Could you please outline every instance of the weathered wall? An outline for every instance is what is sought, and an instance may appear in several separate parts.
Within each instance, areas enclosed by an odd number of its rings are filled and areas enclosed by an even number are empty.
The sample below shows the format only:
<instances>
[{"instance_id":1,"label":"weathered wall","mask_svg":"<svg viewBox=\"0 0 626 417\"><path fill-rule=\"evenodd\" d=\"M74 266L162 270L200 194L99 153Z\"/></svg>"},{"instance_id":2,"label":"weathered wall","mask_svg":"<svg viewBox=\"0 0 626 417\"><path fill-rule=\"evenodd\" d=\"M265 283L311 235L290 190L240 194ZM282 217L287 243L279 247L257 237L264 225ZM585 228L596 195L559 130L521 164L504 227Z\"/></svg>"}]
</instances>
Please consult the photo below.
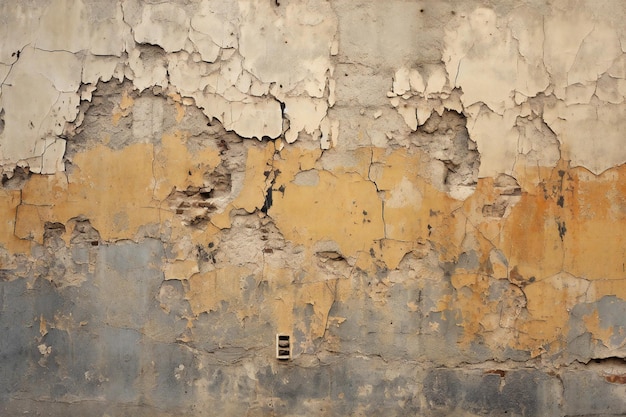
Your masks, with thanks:
<instances>
[{"instance_id":1,"label":"weathered wall","mask_svg":"<svg viewBox=\"0 0 626 417\"><path fill-rule=\"evenodd\" d=\"M381 1L373 0L111 0L0 0L0 324L0 414L121 416L408 415L608 416L626 415L626 26L626 5L620 0ZM277 361L275 346L277 333L291 335L292 360Z\"/></svg>"}]
</instances>

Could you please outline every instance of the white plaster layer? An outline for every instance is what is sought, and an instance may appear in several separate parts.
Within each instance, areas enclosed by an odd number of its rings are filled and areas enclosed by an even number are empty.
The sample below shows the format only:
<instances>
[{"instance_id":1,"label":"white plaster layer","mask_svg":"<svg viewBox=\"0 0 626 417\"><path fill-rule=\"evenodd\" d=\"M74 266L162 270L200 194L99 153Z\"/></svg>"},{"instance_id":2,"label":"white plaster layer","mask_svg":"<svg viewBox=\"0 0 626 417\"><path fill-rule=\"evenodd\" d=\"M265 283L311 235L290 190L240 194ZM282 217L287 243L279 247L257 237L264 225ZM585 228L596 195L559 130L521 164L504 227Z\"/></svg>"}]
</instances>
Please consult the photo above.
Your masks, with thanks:
<instances>
[{"instance_id":1,"label":"white plaster layer","mask_svg":"<svg viewBox=\"0 0 626 417\"><path fill-rule=\"evenodd\" d=\"M626 82L622 47L619 28L595 20L591 3L579 8L569 8L565 13L558 8L551 14L542 14L539 10L527 5L519 6L503 17L489 8L478 8L469 14L452 19L446 30L443 60L447 74L430 75L423 90L423 81L417 68L401 67L395 74L389 99L411 130L415 130L429 118L433 110L443 107L456 109L467 115L470 138L477 142L481 156L480 177L494 177L501 173L515 175L516 164L521 161L528 166L554 166L560 157L575 166L583 166L596 174L626 162L626 148L623 144ZM550 134L537 136L538 130L527 128L537 117L554 136ZM453 88L461 91L460 102L446 98ZM540 142L547 149L543 154L537 151Z\"/></svg>"},{"instance_id":2,"label":"white plaster layer","mask_svg":"<svg viewBox=\"0 0 626 417\"><path fill-rule=\"evenodd\" d=\"M0 7L1 14L12 17L0 29L3 35L0 45L0 103L5 128L0 132L0 163L5 171L11 171L18 163L30 167L31 171L51 173L63 167L63 152L51 151L50 143L62 144L67 123L80 123L78 108L81 99L90 99L92 90L88 86L80 91L81 84L95 85L99 81L130 79L138 91L155 87L193 99L208 117L220 120L227 129L247 138L276 138L283 134L283 114L280 104L290 100L292 129L288 132L289 141L295 140L301 130L324 140L319 146L329 147L330 123L322 122L330 105L335 103L334 89L330 94L331 50L335 44L336 19L329 3L319 0L301 4L290 3L280 7L270 2L205 0L194 6L164 2L152 4L131 0L96 5L83 1L54 0L30 8L3 3ZM309 115L307 109L314 109L314 115Z\"/></svg>"}]
</instances>

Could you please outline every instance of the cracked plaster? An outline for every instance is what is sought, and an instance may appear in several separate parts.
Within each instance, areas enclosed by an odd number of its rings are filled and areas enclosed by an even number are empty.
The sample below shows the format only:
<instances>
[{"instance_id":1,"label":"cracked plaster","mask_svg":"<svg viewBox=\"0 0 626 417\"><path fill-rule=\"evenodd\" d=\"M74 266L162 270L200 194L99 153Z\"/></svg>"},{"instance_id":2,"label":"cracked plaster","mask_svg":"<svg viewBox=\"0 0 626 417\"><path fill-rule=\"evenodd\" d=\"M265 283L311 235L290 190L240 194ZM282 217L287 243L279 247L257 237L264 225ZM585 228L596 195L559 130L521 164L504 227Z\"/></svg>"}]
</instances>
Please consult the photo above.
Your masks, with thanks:
<instances>
[{"instance_id":1,"label":"cracked plaster","mask_svg":"<svg viewBox=\"0 0 626 417\"><path fill-rule=\"evenodd\" d=\"M556 136L562 157L574 166L582 166L597 174L626 161L626 156L620 146L624 109L618 96L608 97L605 85L611 85L616 93L622 84L620 72L624 55L620 40L620 28L612 24L598 22L585 10L572 10L554 15L544 15L532 7L524 4L504 16L497 16L493 9L480 8L451 20L446 30L443 60L447 74L429 74L426 89L420 69L401 67L394 75L392 90L387 95L412 131L426 122L432 111L442 112L442 107L467 114L470 137L477 143L481 156L480 177L489 177L502 173L516 175L519 157L526 153L519 146L520 140L533 142L534 138L519 131L520 119L541 119ZM558 158L544 161L525 158L524 165L553 166ZM449 96L455 89L460 89L460 96Z\"/></svg>"},{"instance_id":2,"label":"cracked plaster","mask_svg":"<svg viewBox=\"0 0 626 417\"><path fill-rule=\"evenodd\" d=\"M0 203L6 216L0 224L1 310L12 312L10 292L44 297L18 323L35 331L36 359L23 374L23 385L53 364L60 369L62 393L39 387L24 397L70 403L76 398L116 400L128 405L157 404L161 410L188 409L180 400L189 391L197 404L216 404L224 414L238 414L238 405L216 401L226 391L260 414L271 412L253 397L307 414L324 414L324 404L354 413L372 413L369 399L382 383L387 408L391 397L431 405L424 373L440 367L501 378L508 370L481 373L484 367L535 368L544 376L578 371L576 362L624 357L624 290L626 162L622 140L626 70L624 34L617 15L584 1L575 9L562 2L488 8L443 2L435 7L393 1L383 12L379 3L363 1L353 10L346 1L215 1L146 3L127 0L104 6L96 2L55 0L28 5L0 3L0 52L0 159L3 175ZM375 381L351 368L342 369L358 394L341 385L331 397L306 376L292 376L307 405L297 405L289 395L257 386L288 369L299 371L334 369L339 362L366 361ZM134 366L143 366L121 392L110 384L131 374L103 363L119 349L128 351ZM99 356L72 366L64 355L66 338L76 337ZM273 363L275 333L293 335L293 366ZM85 392L67 384L75 370L86 382ZM408 364L419 366L408 385L399 376ZM401 11L414 18L407 26L393 24ZM133 352L139 344L152 350L139 360ZM418 52L409 34L423 31ZM96 349L82 337L108 340ZM386 48L390 40L405 39L398 48ZM142 397L156 385L161 396ZM8 404L19 401L10 391ZM441 415L429 408L424 415Z\"/></svg>"},{"instance_id":3,"label":"cracked plaster","mask_svg":"<svg viewBox=\"0 0 626 417\"><path fill-rule=\"evenodd\" d=\"M331 135L331 124L320 120L326 116L324 107L318 101L327 101L328 74L332 71L330 57L336 26L328 5L323 2L310 2L303 13L295 3L279 9L269 3L243 2L217 6L208 0L186 7L170 3L144 4L129 0L104 8L109 16L81 1L68 8L63 0L57 0L46 5L29 9L18 8L19 19L10 23L5 30L16 35L4 36L0 63L9 67L2 79L2 98L5 128L0 134L0 162L9 175L15 165L29 166L32 172L48 174L63 170L62 159L66 125L77 121L79 100L90 100L89 94L80 95L81 82L92 86L100 80L128 78L141 91L154 85L191 99L211 118L217 118L227 129L249 138L277 138L283 131L283 117L293 122L288 138L290 142L296 140L299 130L320 131L319 137ZM311 119L305 111L295 111L305 105L307 99L320 110ZM284 116L280 105L291 99L294 111ZM29 105L30 113L14 111L27 103L38 103ZM29 132L25 142L17 142L14 138ZM86 26L90 21L97 21L96 29ZM60 19L68 23L60 26L56 24ZM64 14L67 8L73 15Z\"/></svg>"}]
</instances>

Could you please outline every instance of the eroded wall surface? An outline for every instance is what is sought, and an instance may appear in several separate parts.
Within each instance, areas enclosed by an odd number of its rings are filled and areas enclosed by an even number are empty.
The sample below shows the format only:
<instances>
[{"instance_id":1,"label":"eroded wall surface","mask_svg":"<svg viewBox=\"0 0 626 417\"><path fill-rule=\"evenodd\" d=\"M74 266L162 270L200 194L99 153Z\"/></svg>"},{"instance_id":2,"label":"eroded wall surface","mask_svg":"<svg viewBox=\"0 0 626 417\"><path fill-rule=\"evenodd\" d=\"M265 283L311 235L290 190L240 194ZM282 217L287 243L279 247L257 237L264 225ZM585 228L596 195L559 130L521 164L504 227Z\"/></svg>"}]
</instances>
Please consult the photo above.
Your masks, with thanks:
<instances>
[{"instance_id":1,"label":"eroded wall surface","mask_svg":"<svg viewBox=\"0 0 626 417\"><path fill-rule=\"evenodd\" d=\"M0 378L0 415L188 416L405 415L434 416L615 416L626 414L626 6L619 0L432 1L374 0L118 0L0 0ZM276 334L290 335L291 359L279 362L276 358Z\"/></svg>"}]
</instances>

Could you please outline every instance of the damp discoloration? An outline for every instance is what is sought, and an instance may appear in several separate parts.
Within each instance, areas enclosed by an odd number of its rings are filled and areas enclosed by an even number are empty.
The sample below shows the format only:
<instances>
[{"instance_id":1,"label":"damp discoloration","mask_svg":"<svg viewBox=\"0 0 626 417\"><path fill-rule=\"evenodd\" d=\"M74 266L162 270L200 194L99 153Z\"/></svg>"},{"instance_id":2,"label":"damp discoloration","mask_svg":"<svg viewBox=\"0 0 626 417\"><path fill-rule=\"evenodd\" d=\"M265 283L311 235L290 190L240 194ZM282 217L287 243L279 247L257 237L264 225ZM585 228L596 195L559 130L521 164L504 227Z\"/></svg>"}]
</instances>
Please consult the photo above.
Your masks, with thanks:
<instances>
[{"instance_id":1,"label":"damp discoloration","mask_svg":"<svg viewBox=\"0 0 626 417\"><path fill-rule=\"evenodd\" d=\"M359 415L414 413L427 416L501 414L524 415L624 415L626 272L626 156L622 142L626 90L624 10L614 4L504 1L490 7L474 2L334 1L165 1L157 4L128 0L105 3L52 1L0 4L0 193L0 365L9 376L0 380L1 413L203 415ZM291 360L276 362L276 334L290 335Z\"/></svg>"}]
</instances>

